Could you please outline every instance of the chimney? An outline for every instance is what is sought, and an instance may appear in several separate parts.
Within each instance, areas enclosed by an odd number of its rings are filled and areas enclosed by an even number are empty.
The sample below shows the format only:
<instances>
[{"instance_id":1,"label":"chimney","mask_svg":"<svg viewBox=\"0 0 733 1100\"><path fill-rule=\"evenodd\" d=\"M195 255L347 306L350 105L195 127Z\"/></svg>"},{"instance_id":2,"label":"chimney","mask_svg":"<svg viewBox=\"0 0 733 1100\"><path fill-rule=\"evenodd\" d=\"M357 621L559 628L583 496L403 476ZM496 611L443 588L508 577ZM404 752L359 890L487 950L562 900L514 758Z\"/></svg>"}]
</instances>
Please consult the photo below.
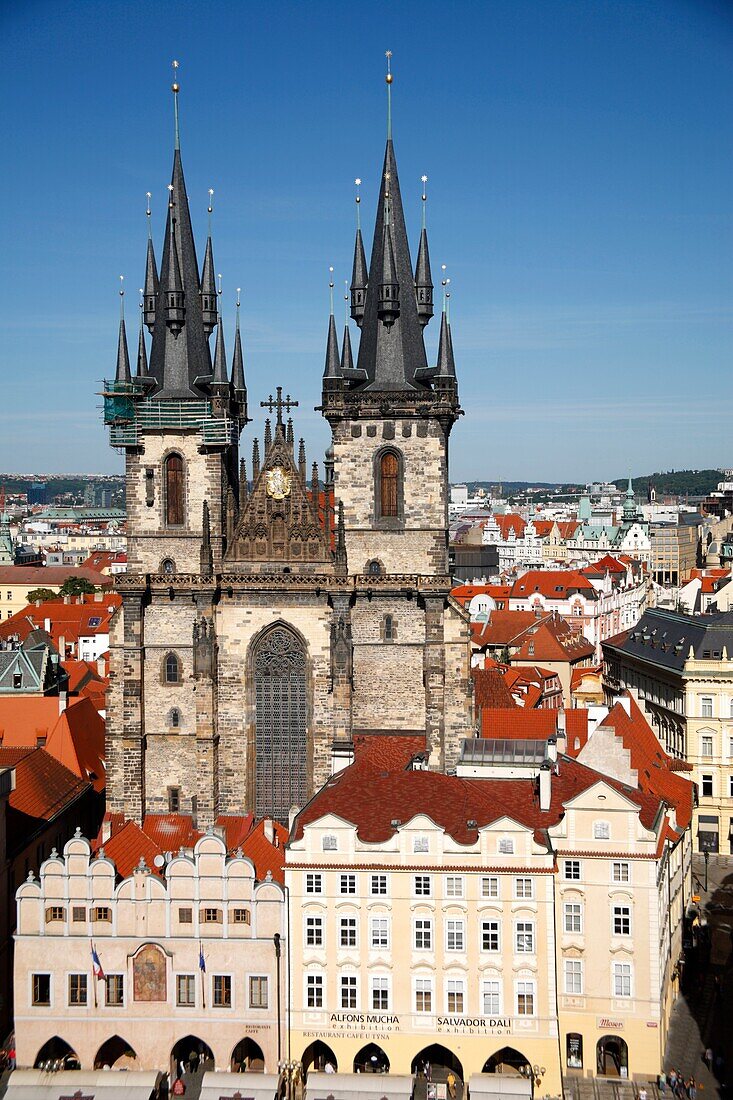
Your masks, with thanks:
<instances>
[{"instance_id":1,"label":"chimney","mask_svg":"<svg viewBox=\"0 0 733 1100\"><path fill-rule=\"evenodd\" d=\"M300 811L300 807L293 805L290 809L288 819L288 826L289 832L292 832L293 825L296 818Z\"/></svg>"},{"instance_id":2,"label":"chimney","mask_svg":"<svg viewBox=\"0 0 733 1100\"><path fill-rule=\"evenodd\" d=\"M539 802L541 811L546 812L550 810L552 775L552 766L547 760L540 766L539 779Z\"/></svg>"},{"instance_id":3,"label":"chimney","mask_svg":"<svg viewBox=\"0 0 733 1100\"><path fill-rule=\"evenodd\" d=\"M273 822L271 818L265 818L263 822L263 831L265 837L270 844L273 844L275 835Z\"/></svg>"},{"instance_id":4,"label":"chimney","mask_svg":"<svg viewBox=\"0 0 733 1100\"><path fill-rule=\"evenodd\" d=\"M61 691L59 694L59 715L63 714L67 707L67 692Z\"/></svg>"},{"instance_id":5,"label":"chimney","mask_svg":"<svg viewBox=\"0 0 733 1100\"><path fill-rule=\"evenodd\" d=\"M104 657L99 657L96 662L98 674L103 678L107 677L106 676L106 662Z\"/></svg>"},{"instance_id":6,"label":"chimney","mask_svg":"<svg viewBox=\"0 0 733 1100\"><path fill-rule=\"evenodd\" d=\"M63 602L65 605L69 605L72 603L72 599L71 595L65 595L63 598Z\"/></svg>"},{"instance_id":7,"label":"chimney","mask_svg":"<svg viewBox=\"0 0 733 1100\"><path fill-rule=\"evenodd\" d=\"M554 763L557 759L558 748L557 743L557 738L551 735L547 740L547 759Z\"/></svg>"},{"instance_id":8,"label":"chimney","mask_svg":"<svg viewBox=\"0 0 733 1100\"><path fill-rule=\"evenodd\" d=\"M104 593L100 592L95 592L93 598L93 602L102 602L104 597Z\"/></svg>"},{"instance_id":9,"label":"chimney","mask_svg":"<svg viewBox=\"0 0 733 1100\"><path fill-rule=\"evenodd\" d=\"M106 844L109 840L111 835L111 819L105 819L102 823L102 845Z\"/></svg>"},{"instance_id":10,"label":"chimney","mask_svg":"<svg viewBox=\"0 0 733 1100\"><path fill-rule=\"evenodd\" d=\"M47 616L44 620L44 631L49 634L51 630L51 620Z\"/></svg>"}]
</instances>

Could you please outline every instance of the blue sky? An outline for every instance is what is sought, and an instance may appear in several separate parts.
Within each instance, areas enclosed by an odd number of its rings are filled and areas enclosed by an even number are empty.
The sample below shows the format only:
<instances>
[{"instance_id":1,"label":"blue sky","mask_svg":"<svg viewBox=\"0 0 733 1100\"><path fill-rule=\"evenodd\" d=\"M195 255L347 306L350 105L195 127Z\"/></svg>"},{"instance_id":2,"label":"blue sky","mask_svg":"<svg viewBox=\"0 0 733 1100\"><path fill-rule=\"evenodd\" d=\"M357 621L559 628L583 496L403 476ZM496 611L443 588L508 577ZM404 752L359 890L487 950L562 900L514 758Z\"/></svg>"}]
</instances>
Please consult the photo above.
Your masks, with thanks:
<instances>
[{"instance_id":1,"label":"blue sky","mask_svg":"<svg viewBox=\"0 0 733 1100\"><path fill-rule=\"evenodd\" d=\"M115 368L119 273L126 275L129 326L134 336L146 238L145 191L152 191L156 250L160 253L172 151L171 59L180 59L182 156L202 259L207 188L215 188L214 243L231 353L235 288L242 286L246 374L253 407L279 382L301 400L296 427L313 453L324 451L328 432L316 413L325 347L330 263L339 289L350 272L354 228L353 179L363 178L362 215L370 242L385 132L384 50L394 51L394 132L401 184L414 250L420 217L420 175L429 175L428 219L434 276L446 262L451 276L453 335L465 414L452 435L451 478L586 479L669 468L733 465L730 439L733 351L733 5L722 0L532 0L344 2L76 2L26 0L0 9L0 174L3 257L0 273L0 471L115 471L123 460L108 448L97 408L99 380ZM435 357L437 325L427 329L428 356ZM258 421L243 437L247 453Z\"/></svg>"}]
</instances>

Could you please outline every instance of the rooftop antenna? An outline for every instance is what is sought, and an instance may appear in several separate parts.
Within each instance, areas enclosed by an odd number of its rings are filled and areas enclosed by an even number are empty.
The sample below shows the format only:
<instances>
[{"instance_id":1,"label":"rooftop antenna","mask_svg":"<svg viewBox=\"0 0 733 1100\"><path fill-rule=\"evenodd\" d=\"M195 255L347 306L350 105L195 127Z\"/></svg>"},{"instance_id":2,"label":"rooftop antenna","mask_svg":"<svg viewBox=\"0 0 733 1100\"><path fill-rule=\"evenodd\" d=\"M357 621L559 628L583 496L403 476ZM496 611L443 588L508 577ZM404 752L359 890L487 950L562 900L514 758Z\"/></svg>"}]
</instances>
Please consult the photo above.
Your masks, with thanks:
<instances>
[{"instance_id":1,"label":"rooftop antenna","mask_svg":"<svg viewBox=\"0 0 733 1100\"><path fill-rule=\"evenodd\" d=\"M387 50L385 55L387 62L387 72L385 77L387 86L387 139L392 140L392 115L391 92L391 87L393 80L393 76L391 70L391 66L392 50Z\"/></svg>"},{"instance_id":2,"label":"rooftop antenna","mask_svg":"<svg viewBox=\"0 0 733 1100\"><path fill-rule=\"evenodd\" d=\"M173 73L173 78L172 89L174 97L174 114L175 136L175 149L180 151L179 120L178 95L180 88L177 78L177 71L179 67L179 62L174 59L172 63Z\"/></svg>"}]
</instances>

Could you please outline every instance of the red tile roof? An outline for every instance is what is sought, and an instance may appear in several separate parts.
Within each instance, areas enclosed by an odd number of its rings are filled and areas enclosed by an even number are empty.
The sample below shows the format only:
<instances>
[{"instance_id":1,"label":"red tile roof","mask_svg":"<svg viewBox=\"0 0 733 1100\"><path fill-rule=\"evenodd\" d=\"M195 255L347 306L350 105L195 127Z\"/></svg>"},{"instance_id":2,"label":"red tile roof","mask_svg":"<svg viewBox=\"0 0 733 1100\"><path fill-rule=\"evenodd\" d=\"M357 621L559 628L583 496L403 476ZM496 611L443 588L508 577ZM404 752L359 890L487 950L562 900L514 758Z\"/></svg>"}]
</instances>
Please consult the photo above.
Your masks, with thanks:
<instances>
[{"instance_id":1,"label":"red tile roof","mask_svg":"<svg viewBox=\"0 0 733 1100\"><path fill-rule=\"evenodd\" d=\"M474 686L474 696L475 704L478 709L487 708L510 708L516 705L513 699L502 670L498 667L476 668L471 669Z\"/></svg>"},{"instance_id":2,"label":"red tile roof","mask_svg":"<svg viewBox=\"0 0 733 1100\"><path fill-rule=\"evenodd\" d=\"M271 822L269 827L264 821L260 821L252 831L241 846L243 854L254 863L257 881L265 880L268 871L276 882L284 883L284 851L288 838L288 829L278 822ZM271 825L273 832L273 843L269 840L266 834L267 830Z\"/></svg>"},{"instance_id":3,"label":"red tile roof","mask_svg":"<svg viewBox=\"0 0 733 1100\"><path fill-rule=\"evenodd\" d=\"M354 736L354 760L367 763L381 770L391 770L402 767L406 767L415 756L426 751L426 739L424 734L407 735L401 734L362 734Z\"/></svg>"},{"instance_id":4,"label":"red tile roof","mask_svg":"<svg viewBox=\"0 0 733 1100\"><path fill-rule=\"evenodd\" d=\"M645 828L652 828L659 810L659 799L643 791L633 790L564 755L558 773L552 776L550 808L547 812L539 809L535 779L466 779L427 770L382 772L365 763L356 763L333 776L295 819L290 841L297 841L303 834L304 826L332 813L353 824L362 843L383 843L398 831L394 821L408 822L418 814L425 814L460 844L474 844L480 828L505 816L533 830L536 841L548 845L545 830L562 820L565 803L599 782L605 782L639 807L641 820Z\"/></svg>"},{"instance_id":5,"label":"red tile roof","mask_svg":"<svg viewBox=\"0 0 733 1100\"><path fill-rule=\"evenodd\" d=\"M673 759L664 750L634 699L629 694L628 699L630 715L619 701L602 722L604 727L611 727L630 753L631 765L638 773L638 782L641 789L653 794L676 808L678 824L683 828L690 823L693 805L693 786L690 781L672 770Z\"/></svg>"},{"instance_id":6,"label":"red tile roof","mask_svg":"<svg viewBox=\"0 0 733 1100\"><path fill-rule=\"evenodd\" d=\"M563 600L579 591L586 599L595 600L599 597L588 579L579 570L529 570L514 582L511 595L513 599L529 599L536 594L542 595L545 599L556 600Z\"/></svg>"},{"instance_id":7,"label":"red tile roof","mask_svg":"<svg viewBox=\"0 0 733 1100\"><path fill-rule=\"evenodd\" d=\"M557 711L552 709L531 709L514 706L514 707L486 709L482 712L481 737L492 739L542 740L556 733Z\"/></svg>"},{"instance_id":8,"label":"red tile roof","mask_svg":"<svg viewBox=\"0 0 733 1100\"><path fill-rule=\"evenodd\" d=\"M499 528L502 540L507 540L512 533L517 538L523 538L527 523L520 515L511 513L499 514L494 513L493 518Z\"/></svg>"},{"instance_id":9,"label":"red tile roof","mask_svg":"<svg viewBox=\"0 0 733 1100\"><path fill-rule=\"evenodd\" d=\"M451 596L459 603L465 607L476 595L487 595L498 601L505 600L509 598L511 591L510 586L506 585L490 584L466 584L457 586L451 590Z\"/></svg>"},{"instance_id":10,"label":"red tile roof","mask_svg":"<svg viewBox=\"0 0 733 1100\"><path fill-rule=\"evenodd\" d=\"M121 596L114 591L101 594L101 600L93 594L75 597L67 603L63 598L31 604L0 624L0 639L19 638L22 642L35 629L45 630L51 637L55 645L61 650L60 639L64 639L65 646L77 644L80 637L87 637L109 633L111 618L121 604Z\"/></svg>"},{"instance_id":11,"label":"red tile roof","mask_svg":"<svg viewBox=\"0 0 733 1100\"><path fill-rule=\"evenodd\" d=\"M112 580L93 569L82 566L0 566L0 585L28 585L30 589L45 587L59 587L68 579L84 579L98 587L109 588L112 584Z\"/></svg>"},{"instance_id":12,"label":"red tile roof","mask_svg":"<svg viewBox=\"0 0 733 1100\"><path fill-rule=\"evenodd\" d=\"M79 798L90 790L90 784L82 780L42 748L31 748L20 755L22 750L2 747L0 751L0 767L15 767L15 786L9 797L9 805L17 812L36 819L52 820Z\"/></svg>"},{"instance_id":13,"label":"red tile roof","mask_svg":"<svg viewBox=\"0 0 733 1100\"><path fill-rule=\"evenodd\" d=\"M163 854L161 849L134 821L129 821L117 830L103 846L104 854L114 862L118 874L123 878L128 877L139 864L142 857L148 867L157 874L161 874L161 869L155 865L155 858Z\"/></svg>"},{"instance_id":14,"label":"red tile roof","mask_svg":"<svg viewBox=\"0 0 733 1100\"><path fill-rule=\"evenodd\" d=\"M512 659L552 662L569 662L587 659L593 656L595 648L583 635L573 629L572 625L563 618L556 616L537 621L512 643Z\"/></svg>"},{"instance_id":15,"label":"red tile roof","mask_svg":"<svg viewBox=\"0 0 733 1100\"><path fill-rule=\"evenodd\" d=\"M508 645L527 628L539 621L533 611L495 610L490 613L489 620L486 624L475 623L471 625L472 644L477 648L488 646L496 647Z\"/></svg>"},{"instance_id":16,"label":"red tile roof","mask_svg":"<svg viewBox=\"0 0 733 1100\"><path fill-rule=\"evenodd\" d=\"M577 666L571 670L570 688L571 692L579 690L583 680L587 677L592 678L601 678L603 667L602 665L593 665L591 666Z\"/></svg>"},{"instance_id":17,"label":"red tile roof","mask_svg":"<svg viewBox=\"0 0 733 1100\"><path fill-rule=\"evenodd\" d=\"M147 814L144 819L143 828L145 833L163 851L177 852L181 849L193 848L196 842L202 834L194 827L192 816L184 814L168 813L170 814Z\"/></svg>"},{"instance_id":18,"label":"red tile roof","mask_svg":"<svg viewBox=\"0 0 733 1100\"><path fill-rule=\"evenodd\" d=\"M5 747L36 747L40 738L44 740L48 752L80 778L91 781L98 792L105 787L105 731L104 722L90 700L83 697L71 699L68 706L59 714L60 699L54 696L0 696L0 743Z\"/></svg>"},{"instance_id":19,"label":"red tile roof","mask_svg":"<svg viewBox=\"0 0 733 1100\"><path fill-rule=\"evenodd\" d=\"M605 574L606 572L626 575L627 569L620 561L608 554L607 554L581 571L584 573L596 573Z\"/></svg>"}]
</instances>

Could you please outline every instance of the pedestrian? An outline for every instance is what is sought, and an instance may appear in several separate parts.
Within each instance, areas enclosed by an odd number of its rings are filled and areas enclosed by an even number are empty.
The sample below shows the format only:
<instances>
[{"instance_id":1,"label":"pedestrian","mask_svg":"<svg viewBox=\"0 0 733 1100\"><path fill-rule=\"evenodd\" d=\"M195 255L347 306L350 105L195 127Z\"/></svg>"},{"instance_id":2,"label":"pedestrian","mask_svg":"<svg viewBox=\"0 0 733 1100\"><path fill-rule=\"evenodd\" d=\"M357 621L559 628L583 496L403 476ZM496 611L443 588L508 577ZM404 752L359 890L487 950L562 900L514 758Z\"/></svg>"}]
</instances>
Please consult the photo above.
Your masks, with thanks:
<instances>
[{"instance_id":1,"label":"pedestrian","mask_svg":"<svg viewBox=\"0 0 733 1100\"><path fill-rule=\"evenodd\" d=\"M708 1069L712 1069L713 1057L713 1053L712 1048L708 1047L705 1051L704 1060L706 1065Z\"/></svg>"},{"instance_id":2,"label":"pedestrian","mask_svg":"<svg viewBox=\"0 0 733 1100\"><path fill-rule=\"evenodd\" d=\"M648 1094L646 1088L642 1086L639 1090L638 1095L638 1100L648 1100Z\"/></svg>"},{"instance_id":3,"label":"pedestrian","mask_svg":"<svg viewBox=\"0 0 733 1100\"><path fill-rule=\"evenodd\" d=\"M14 1044L11 1045L8 1051L8 1064L10 1069L13 1070L16 1068L16 1052Z\"/></svg>"},{"instance_id":4,"label":"pedestrian","mask_svg":"<svg viewBox=\"0 0 733 1100\"><path fill-rule=\"evenodd\" d=\"M668 1082L672 1093L676 1098L677 1092L677 1073L673 1068L668 1075Z\"/></svg>"},{"instance_id":5,"label":"pedestrian","mask_svg":"<svg viewBox=\"0 0 733 1100\"><path fill-rule=\"evenodd\" d=\"M666 1079L664 1075L660 1073L658 1076L658 1089L661 1097L664 1098L665 1094L666 1086Z\"/></svg>"},{"instance_id":6,"label":"pedestrian","mask_svg":"<svg viewBox=\"0 0 733 1100\"><path fill-rule=\"evenodd\" d=\"M451 1100L455 1100L456 1096L456 1078L453 1072L449 1070L446 1080L448 1090Z\"/></svg>"},{"instance_id":7,"label":"pedestrian","mask_svg":"<svg viewBox=\"0 0 733 1100\"><path fill-rule=\"evenodd\" d=\"M691 1076L689 1079L687 1088L689 1100L696 1100L697 1093L697 1089L696 1082L694 1076Z\"/></svg>"}]
</instances>

